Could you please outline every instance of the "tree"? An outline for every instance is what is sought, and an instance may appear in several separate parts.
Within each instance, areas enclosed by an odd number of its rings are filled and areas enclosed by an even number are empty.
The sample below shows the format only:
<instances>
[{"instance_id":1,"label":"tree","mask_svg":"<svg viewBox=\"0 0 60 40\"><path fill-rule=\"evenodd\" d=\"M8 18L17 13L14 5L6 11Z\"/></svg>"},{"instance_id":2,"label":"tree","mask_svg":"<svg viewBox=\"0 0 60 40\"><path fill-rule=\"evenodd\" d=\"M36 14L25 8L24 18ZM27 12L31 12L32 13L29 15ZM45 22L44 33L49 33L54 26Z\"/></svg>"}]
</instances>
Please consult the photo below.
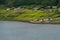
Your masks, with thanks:
<instances>
[{"instance_id":1,"label":"tree","mask_svg":"<svg viewBox=\"0 0 60 40\"><path fill-rule=\"evenodd\" d=\"M55 5L60 5L60 0L0 0L0 4L3 4L10 7L16 6L27 5L36 5L49 6L55 6L53 5L57 6Z\"/></svg>"},{"instance_id":2,"label":"tree","mask_svg":"<svg viewBox=\"0 0 60 40\"><path fill-rule=\"evenodd\" d=\"M5 0L5 5L6 3L7 7L13 7L14 4L13 4L15 0Z\"/></svg>"}]
</instances>

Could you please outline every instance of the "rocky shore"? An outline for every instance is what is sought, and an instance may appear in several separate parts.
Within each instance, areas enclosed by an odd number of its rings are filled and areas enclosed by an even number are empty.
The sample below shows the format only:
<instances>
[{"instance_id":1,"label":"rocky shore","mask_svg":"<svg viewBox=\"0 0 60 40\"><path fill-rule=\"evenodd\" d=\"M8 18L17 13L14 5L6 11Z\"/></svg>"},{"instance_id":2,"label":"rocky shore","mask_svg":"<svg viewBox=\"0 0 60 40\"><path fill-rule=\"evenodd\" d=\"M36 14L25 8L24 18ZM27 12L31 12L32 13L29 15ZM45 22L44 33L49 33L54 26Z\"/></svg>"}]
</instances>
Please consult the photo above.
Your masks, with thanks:
<instances>
[{"instance_id":1,"label":"rocky shore","mask_svg":"<svg viewBox=\"0 0 60 40\"><path fill-rule=\"evenodd\" d=\"M37 20L39 19L32 20L29 22L34 23L51 23L53 19L51 18L47 18L49 19L43 19Z\"/></svg>"}]
</instances>

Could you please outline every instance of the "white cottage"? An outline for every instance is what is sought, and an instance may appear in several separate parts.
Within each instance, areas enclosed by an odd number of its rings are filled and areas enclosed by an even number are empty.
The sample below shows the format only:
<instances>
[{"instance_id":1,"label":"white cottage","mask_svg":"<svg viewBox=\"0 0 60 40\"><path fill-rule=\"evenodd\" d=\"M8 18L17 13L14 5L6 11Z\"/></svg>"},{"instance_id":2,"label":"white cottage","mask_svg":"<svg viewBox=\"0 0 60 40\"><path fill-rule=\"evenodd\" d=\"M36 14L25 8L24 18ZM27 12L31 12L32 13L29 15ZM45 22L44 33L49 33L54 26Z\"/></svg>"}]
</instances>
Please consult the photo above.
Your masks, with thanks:
<instances>
[{"instance_id":1,"label":"white cottage","mask_svg":"<svg viewBox=\"0 0 60 40\"><path fill-rule=\"evenodd\" d=\"M57 8L57 6L52 6L52 8Z\"/></svg>"},{"instance_id":2,"label":"white cottage","mask_svg":"<svg viewBox=\"0 0 60 40\"><path fill-rule=\"evenodd\" d=\"M5 10L10 10L12 8L8 8Z\"/></svg>"},{"instance_id":3,"label":"white cottage","mask_svg":"<svg viewBox=\"0 0 60 40\"><path fill-rule=\"evenodd\" d=\"M20 8L19 6L18 8L14 8L14 12L17 12Z\"/></svg>"},{"instance_id":4,"label":"white cottage","mask_svg":"<svg viewBox=\"0 0 60 40\"><path fill-rule=\"evenodd\" d=\"M40 8L33 8L33 10L38 10Z\"/></svg>"}]
</instances>

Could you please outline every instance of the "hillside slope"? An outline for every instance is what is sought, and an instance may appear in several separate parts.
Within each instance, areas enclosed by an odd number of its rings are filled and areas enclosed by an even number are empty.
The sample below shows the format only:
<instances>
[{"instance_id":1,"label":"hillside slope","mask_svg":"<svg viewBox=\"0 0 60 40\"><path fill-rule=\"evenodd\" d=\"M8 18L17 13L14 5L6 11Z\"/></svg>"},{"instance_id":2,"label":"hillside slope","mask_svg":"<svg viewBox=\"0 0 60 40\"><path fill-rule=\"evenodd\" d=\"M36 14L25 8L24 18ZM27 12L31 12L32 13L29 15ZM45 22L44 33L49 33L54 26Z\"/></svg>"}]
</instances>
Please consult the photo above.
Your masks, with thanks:
<instances>
[{"instance_id":1,"label":"hillside slope","mask_svg":"<svg viewBox=\"0 0 60 40\"><path fill-rule=\"evenodd\" d=\"M41 19L49 19L49 18L52 18L52 21L50 23L60 23L60 14L59 13L56 13L56 11L52 11L52 12L46 12L41 10L30 10L30 9L24 9L24 8L21 8L21 9L14 11L14 9L11 9L11 10L2 9L2 10L0 10L0 20L17 20L17 21L27 21L30 22L30 21L35 20L37 21L37 20L41 20ZM36 20L36 19L38 19ZM51 9L52 10L52 9ZM54 10L55 10L55 9Z\"/></svg>"}]
</instances>

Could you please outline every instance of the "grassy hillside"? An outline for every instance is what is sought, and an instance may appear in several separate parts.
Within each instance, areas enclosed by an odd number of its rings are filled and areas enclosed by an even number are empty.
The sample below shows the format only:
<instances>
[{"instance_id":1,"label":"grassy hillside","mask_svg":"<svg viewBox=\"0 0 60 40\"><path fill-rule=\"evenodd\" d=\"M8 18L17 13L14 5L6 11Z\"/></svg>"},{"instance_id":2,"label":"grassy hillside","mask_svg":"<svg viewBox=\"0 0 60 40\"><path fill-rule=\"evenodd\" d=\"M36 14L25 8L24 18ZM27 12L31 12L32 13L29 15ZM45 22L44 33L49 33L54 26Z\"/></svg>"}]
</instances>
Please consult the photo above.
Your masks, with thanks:
<instances>
[{"instance_id":1,"label":"grassy hillside","mask_svg":"<svg viewBox=\"0 0 60 40\"><path fill-rule=\"evenodd\" d=\"M50 12L48 12L41 10L33 10L21 8L18 10L14 11L14 9L8 10L4 9L0 9L0 20L15 20L19 21L17 20L24 21L29 21L37 19L38 20L43 19L52 18L54 20L50 23L60 23L60 16L59 18L60 14L58 13L57 13L55 9L50 9L55 11Z\"/></svg>"}]
</instances>

